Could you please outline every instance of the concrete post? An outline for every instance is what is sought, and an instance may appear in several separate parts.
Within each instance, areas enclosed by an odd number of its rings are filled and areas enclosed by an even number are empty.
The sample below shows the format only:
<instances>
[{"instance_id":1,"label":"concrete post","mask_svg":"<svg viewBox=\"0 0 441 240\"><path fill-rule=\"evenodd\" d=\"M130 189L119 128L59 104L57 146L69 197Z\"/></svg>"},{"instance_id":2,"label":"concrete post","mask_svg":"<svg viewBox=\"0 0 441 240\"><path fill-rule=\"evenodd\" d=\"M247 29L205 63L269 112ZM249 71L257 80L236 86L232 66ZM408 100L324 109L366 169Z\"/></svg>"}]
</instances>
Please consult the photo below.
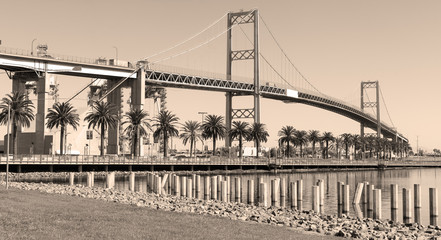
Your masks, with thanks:
<instances>
[{"instance_id":1,"label":"concrete post","mask_svg":"<svg viewBox=\"0 0 441 240\"><path fill-rule=\"evenodd\" d=\"M421 223L421 188L420 184L414 184L414 206L415 218L415 222L419 224Z\"/></svg>"},{"instance_id":2,"label":"concrete post","mask_svg":"<svg viewBox=\"0 0 441 240\"><path fill-rule=\"evenodd\" d=\"M376 219L381 219L381 210L382 212L381 203L381 189L375 189L373 192L374 203L373 204L373 218Z\"/></svg>"},{"instance_id":3,"label":"concrete post","mask_svg":"<svg viewBox=\"0 0 441 240\"><path fill-rule=\"evenodd\" d=\"M437 226L438 218L438 198L437 189L435 188L429 188L429 203L430 221L430 225Z\"/></svg>"},{"instance_id":4,"label":"concrete post","mask_svg":"<svg viewBox=\"0 0 441 240\"><path fill-rule=\"evenodd\" d=\"M302 211L303 207L303 180L297 180L297 207L299 211Z\"/></svg>"},{"instance_id":5,"label":"concrete post","mask_svg":"<svg viewBox=\"0 0 441 240\"><path fill-rule=\"evenodd\" d=\"M187 181L187 197L189 198L193 198L193 182L192 178L188 178Z\"/></svg>"},{"instance_id":6,"label":"concrete post","mask_svg":"<svg viewBox=\"0 0 441 240\"><path fill-rule=\"evenodd\" d=\"M281 178L280 181L280 206L283 208L287 207L286 206L286 180L285 178Z\"/></svg>"},{"instance_id":7,"label":"concrete post","mask_svg":"<svg viewBox=\"0 0 441 240\"><path fill-rule=\"evenodd\" d=\"M296 209L297 209L297 182L291 182L290 185L291 189L290 187L291 203L291 208Z\"/></svg>"},{"instance_id":8,"label":"concrete post","mask_svg":"<svg viewBox=\"0 0 441 240\"><path fill-rule=\"evenodd\" d=\"M406 223L410 223L411 217L412 219L411 204L411 194L410 190L409 190L405 188L402 189L403 199L403 222Z\"/></svg>"},{"instance_id":9,"label":"concrete post","mask_svg":"<svg viewBox=\"0 0 441 240\"><path fill-rule=\"evenodd\" d=\"M135 174L133 171L131 174L130 172L129 181L129 191L135 191Z\"/></svg>"},{"instance_id":10,"label":"concrete post","mask_svg":"<svg viewBox=\"0 0 441 240\"><path fill-rule=\"evenodd\" d=\"M36 120L34 146L34 154L49 154L49 149L45 149L44 143L45 137L46 124L45 126L47 108L49 107L48 102L49 98L48 94L50 91L50 84L49 80L50 76L46 73L42 73L42 76L38 78L37 85L37 113L35 117Z\"/></svg>"},{"instance_id":11,"label":"concrete post","mask_svg":"<svg viewBox=\"0 0 441 240\"><path fill-rule=\"evenodd\" d=\"M174 178L174 195L178 197L182 196L180 194L180 177L175 175Z\"/></svg>"},{"instance_id":12,"label":"concrete post","mask_svg":"<svg viewBox=\"0 0 441 240\"><path fill-rule=\"evenodd\" d=\"M132 80L131 93L131 103L133 108L139 110L143 110L145 99L145 66L140 65L143 66L138 70L137 74L137 78L134 80ZM143 142L142 138L139 138L138 145L135 147L138 149L137 152L139 156L144 156L143 147Z\"/></svg>"},{"instance_id":13,"label":"concrete post","mask_svg":"<svg viewBox=\"0 0 441 240\"><path fill-rule=\"evenodd\" d=\"M221 181L221 201L226 202L228 201L227 194L227 181Z\"/></svg>"},{"instance_id":14,"label":"concrete post","mask_svg":"<svg viewBox=\"0 0 441 240\"><path fill-rule=\"evenodd\" d=\"M181 196L186 197L187 195L187 180L186 176L181 176Z\"/></svg>"},{"instance_id":15,"label":"concrete post","mask_svg":"<svg viewBox=\"0 0 441 240\"><path fill-rule=\"evenodd\" d=\"M210 198L210 176L205 176L204 192L204 200L209 200Z\"/></svg>"},{"instance_id":16,"label":"concrete post","mask_svg":"<svg viewBox=\"0 0 441 240\"><path fill-rule=\"evenodd\" d=\"M267 185L266 183L260 183L259 186L259 195L260 204L262 207L266 207L268 206L268 202Z\"/></svg>"},{"instance_id":17,"label":"concrete post","mask_svg":"<svg viewBox=\"0 0 441 240\"><path fill-rule=\"evenodd\" d=\"M69 174L69 185L72 186L74 185L74 174L75 173L71 172Z\"/></svg>"},{"instance_id":18,"label":"concrete post","mask_svg":"<svg viewBox=\"0 0 441 240\"><path fill-rule=\"evenodd\" d=\"M216 200L217 198L217 176L212 176L211 179L211 198L212 200Z\"/></svg>"},{"instance_id":19,"label":"concrete post","mask_svg":"<svg viewBox=\"0 0 441 240\"><path fill-rule=\"evenodd\" d=\"M312 186L312 210L317 213L320 213L320 191L319 186Z\"/></svg>"},{"instance_id":20,"label":"concrete post","mask_svg":"<svg viewBox=\"0 0 441 240\"><path fill-rule=\"evenodd\" d=\"M342 210L344 214L348 214L349 212L350 198L349 185L347 184L343 186L343 208Z\"/></svg>"},{"instance_id":21,"label":"concrete post","mask_svg":"<svg viewBox=\"0 0 441 240\"><path fill-rule=\"evenodd\" d=\"M248 180L248 187L247 191L248 195L248 204L253 205L254 205L254 180Z\"/></svg>"},{"instance_id":22,"label":"concrete post","mask_svg":"<svg viewBox=\"0 0 441 240\"><path fill-rule=\"evenodd\" d=\"M195 179L195 198L200 199L202 199L201 190L201 176L199 175L197 175Z\"/></svg>"},{"instance_id":23,"label":"concrete post","mask_svg":"<svg viewBox=\"0 0 441 240\"><path fill-rule=\"evenodd\" d=\"M235 202L236 202L240 203L241 201L241 178L237 177L235 179Z\"/></svg>"},{"instance_id":24,"label":"concrete post","mask_svg":"<svg viewBox=\"0 0 441 240\"><path fill-rule=\"evenodd\" d=\"M397 214L398 206L398 185L396 184L391 184L391 220L395 222L398 220Z\"/></svg>"}]
</instances>

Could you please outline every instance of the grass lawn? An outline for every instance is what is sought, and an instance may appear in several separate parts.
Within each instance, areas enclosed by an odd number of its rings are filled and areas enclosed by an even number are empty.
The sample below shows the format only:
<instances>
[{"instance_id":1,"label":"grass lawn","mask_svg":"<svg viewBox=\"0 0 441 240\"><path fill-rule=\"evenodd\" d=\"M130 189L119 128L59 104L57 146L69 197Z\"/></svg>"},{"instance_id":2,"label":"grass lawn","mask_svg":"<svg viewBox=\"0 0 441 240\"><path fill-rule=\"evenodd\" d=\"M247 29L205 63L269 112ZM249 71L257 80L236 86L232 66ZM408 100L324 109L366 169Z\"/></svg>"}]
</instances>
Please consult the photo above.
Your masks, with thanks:
<instances>
[{"instance_id":1,"label":"grass lawn","mask_svg":"<svg viewBox=\"0 0 441 240\"><path fill-rule=\"evenodd\" d=\"M288 228L230 220L225 218L183 213L169 212L127 205L69 196L42 193L35 191L26 191L14 189L5 190L4 186L0 188L0 239L211 239L330 239L337 237L324 236L298 232Z\"/></svg>"}]
</instances>

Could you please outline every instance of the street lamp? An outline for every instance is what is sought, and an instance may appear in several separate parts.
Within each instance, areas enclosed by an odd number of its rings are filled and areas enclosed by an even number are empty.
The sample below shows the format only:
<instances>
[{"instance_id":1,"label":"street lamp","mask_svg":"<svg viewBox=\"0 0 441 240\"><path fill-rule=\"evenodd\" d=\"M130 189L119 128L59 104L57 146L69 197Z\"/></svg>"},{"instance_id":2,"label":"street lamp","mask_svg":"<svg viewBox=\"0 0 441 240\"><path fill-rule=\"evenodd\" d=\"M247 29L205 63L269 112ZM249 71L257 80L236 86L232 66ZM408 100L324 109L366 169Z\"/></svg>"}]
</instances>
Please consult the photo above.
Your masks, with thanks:
<instances>
[{"instance_id":1,"label":"street lamp","mask_svg":"<svg viewBox=\"0 0 441 240\"><path fill-rule=\"evenodd\" d=\"M9 149L10 143L10 113L11 109L10 108L10 104L8 101L8 113L7 130L7 148L6 165L6 189L8 189L9 185Z\"/></svg>"},{"instance_id":2,"label":"street lamp","mask_svg":"<svg viewBox=\"0 0 441 240\"><path fill-rule=\"evenodd\" d=\"M115 48L116 54L116 60L115 58L116 62L115 60L115 65L117 65L118 59L118 48L115 46L112 47Z\"/></svg>"},{"instance_id":3,"label":"street lamp","mask_svg":"<svg viewBox=\"0 0 441 240\"><path fill-rule=\"evenodd\" d=\"M33 45L35 40L38 40L36 38L32 40L31 49L31 54L33 57L33 49L34 51Z\"/></svg>"}]
</instances>

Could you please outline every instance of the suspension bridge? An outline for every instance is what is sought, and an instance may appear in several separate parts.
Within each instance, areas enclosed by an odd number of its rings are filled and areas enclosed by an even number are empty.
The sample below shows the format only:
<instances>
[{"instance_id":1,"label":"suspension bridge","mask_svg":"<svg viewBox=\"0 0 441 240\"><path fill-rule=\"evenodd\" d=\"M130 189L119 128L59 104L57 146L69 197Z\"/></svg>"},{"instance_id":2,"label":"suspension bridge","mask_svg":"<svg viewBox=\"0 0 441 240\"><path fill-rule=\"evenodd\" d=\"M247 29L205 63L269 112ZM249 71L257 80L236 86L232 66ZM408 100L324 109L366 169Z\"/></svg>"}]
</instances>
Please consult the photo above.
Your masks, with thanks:
<instances>
[{"instance_id":1,"label":"suspension bridge","mask_svg":"<svg viewBox=\"0 0 441 240\"><path fill-rule=\"evenodd\" d=\"M142 109L146 95L146 86L153 86L223 92L226 92L226 123L227 129L231 128L232 118L253 118L255 122L260 122L260 99L265 98L277 100L286 103L291 102L305 104L333 112L354 120L360 123L362 136L365 127L370 128L377 132L377 136L383 136L401 142L408 142L407 138L397 131L392 121L391 125L380 119L380 100L383 96L378 82L361 82L361 101L359 106L327 95L316 88L298 69L283 49L266 23L260 15L258 10L254 9L249 11L233 12L228 13L195 35L176 45L133 63L120 64L117 60L112 62L86 58L48 54L35 54L31 51L0 47L0 69L4 70L13 81L13 91L22 91L25 81L37 81L38 106L37 108L35 141L36 145L35 153L45 154L49 152L45 137L44 115L46 115L47 103L48 74L57 74L88 78L107 79L109 88L106 94L102 97L118 105L120 101L122 87L131 87L132 107ZM204 72L162 64L187 55L200 49L209 49L210 45L219 40L226 41L226 74ZM271 39L276 46L281 60L279 66L272 62L270 55L263 55L259 25L261 21L269 34L267 39ZM234 74L233 63L251 61L253 71L251 79ZM232 109L233 98L238 96L253 96L254 104L252 108L242 109ZM215 33L196 44L164 57L163 55L185 46L221 23L224 29ZM108 153L118 153L117 145L118 135L117 130L109 129ZM242 34L245 38L245 44L236 44L232 39L233 32L237 35ZM366 93L367 88L376 88L376 100L372 101ZM232 146L228 138L225 146ZM251 29L246 29L245 25L251 25ZM366 108L373 108L371 114ZM226 29L223 21L227 20ZM232 50L236 45L238 50ZM386 106L386 112L391 119ZM248 33L252 32L251 38Z\"/></svg>"}]
</instances>

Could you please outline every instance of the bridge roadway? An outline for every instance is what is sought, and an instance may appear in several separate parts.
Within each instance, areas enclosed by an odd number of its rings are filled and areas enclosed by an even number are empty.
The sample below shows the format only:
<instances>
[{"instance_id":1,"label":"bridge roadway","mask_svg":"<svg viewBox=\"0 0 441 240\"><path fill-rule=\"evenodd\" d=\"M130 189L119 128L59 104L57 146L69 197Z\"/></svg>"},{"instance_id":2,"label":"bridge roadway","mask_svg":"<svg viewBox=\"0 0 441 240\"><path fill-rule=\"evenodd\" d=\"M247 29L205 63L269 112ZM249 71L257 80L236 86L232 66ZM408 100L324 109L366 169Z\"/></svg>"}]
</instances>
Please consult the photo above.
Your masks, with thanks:
<instances>
[{"instance_id":1,"label":"bridge roadway","mask_svg":"<svg viewBox=\"0 0 441 240\"><path fill-rule=\"evenodd\" d=\"M121 79L126 77L135 79L137 75L134 67L127 67L97 64L95 59L80 58L65 56L58 56L42 57L32 56L28 51L4 48L0 48L0 68L8 72L27 71L43 72L81 77L109 79ZM300 103L309 105L331 111L357 121L374 130L377 130L377 122L376 118L369 114L364 112L359 108L322 94L299 89L293 89L276 86L273 84L261 84L260 91L261 96L266 98L278 100L289 103L289 102ZM167 87L204 90L211 91L232 92L237 95L251 95L254 91L254 84L238 81L192 75L193 74L184 74L152 69L146 69L146 84ZM389 138L402 140L408 143L407 139L393 128L382 122L381 129L383 135Z\"/></svg>"}]
</instances>

